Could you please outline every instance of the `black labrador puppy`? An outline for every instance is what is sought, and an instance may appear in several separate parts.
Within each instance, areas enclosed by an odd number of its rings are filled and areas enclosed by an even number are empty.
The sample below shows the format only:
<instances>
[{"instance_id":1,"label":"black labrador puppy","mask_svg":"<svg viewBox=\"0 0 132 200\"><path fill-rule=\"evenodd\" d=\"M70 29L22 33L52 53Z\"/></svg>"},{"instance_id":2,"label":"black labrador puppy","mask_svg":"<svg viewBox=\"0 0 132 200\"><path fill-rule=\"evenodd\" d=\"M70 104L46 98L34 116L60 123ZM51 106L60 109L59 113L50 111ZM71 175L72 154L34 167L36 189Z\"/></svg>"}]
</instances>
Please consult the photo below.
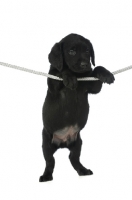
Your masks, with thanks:
<instances>
[{"instance_id":1,"label":"black labrador puppy","mask_svg":"<svg viewBox=\"0 0 132 200\"><path fill-rule=\"evenodd\" d=\"M49 181L53 179L52 175L55 165L55 161L53 155L58 148L68 148L70 151L69 159L73 167L77 172L81 176L94 174L91 170L85 168L80 162L80 154L81 150L82 142L80 135L80 131L85 127L88 117L89 110L89 106L87 96L90 93L95 94L99 93L102 87L102 83L106 83L110 84L114 82L114 78L113 74L103 67L99 66L93 70L91 67L91 62L95 67L95 59L93 46L89 40L79 35L75 34L70 34L54 45L49 55L49 61L51 64L50 68L49 73L50 74L63 78L63 81L55 80L48 78L48 89L46 98L44 103L43 110L43 122L44 126L42 135L43 137L43 144L42 146L44 157L46 161L46 166L45 170L43 174L38 181L42 182ZM96 77L100 79L96 81L76 81L80 77Z\"/></svg>"}]
</instances>

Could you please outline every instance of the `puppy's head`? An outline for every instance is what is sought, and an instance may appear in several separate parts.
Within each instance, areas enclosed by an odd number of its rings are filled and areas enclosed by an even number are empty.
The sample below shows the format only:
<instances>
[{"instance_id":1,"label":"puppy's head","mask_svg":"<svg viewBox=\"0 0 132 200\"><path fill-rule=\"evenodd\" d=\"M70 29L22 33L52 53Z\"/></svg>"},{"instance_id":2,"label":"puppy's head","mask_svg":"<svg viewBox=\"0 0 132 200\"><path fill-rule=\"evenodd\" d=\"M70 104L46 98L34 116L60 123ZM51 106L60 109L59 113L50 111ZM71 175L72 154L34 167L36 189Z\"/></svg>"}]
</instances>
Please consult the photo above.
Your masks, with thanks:
<instances>
[{"instance_id":1,"label":"puppy's head","mask_svg":"<svg viewBox=\"0 0 132 200\"><path fill-rule=\"evenodd\" d=\"M71 71L78 73L82 73L87 71L91 71L91 61L94 66L95 66L95 59L93 46L89 40L79 35L75 34L70 34L64 38L58 43L57 43L53 46L49 55L49 61L53 67L57 68L60 72L61 70L62 72L63 66L67 66Z\"/></svg>"}]
</instances>

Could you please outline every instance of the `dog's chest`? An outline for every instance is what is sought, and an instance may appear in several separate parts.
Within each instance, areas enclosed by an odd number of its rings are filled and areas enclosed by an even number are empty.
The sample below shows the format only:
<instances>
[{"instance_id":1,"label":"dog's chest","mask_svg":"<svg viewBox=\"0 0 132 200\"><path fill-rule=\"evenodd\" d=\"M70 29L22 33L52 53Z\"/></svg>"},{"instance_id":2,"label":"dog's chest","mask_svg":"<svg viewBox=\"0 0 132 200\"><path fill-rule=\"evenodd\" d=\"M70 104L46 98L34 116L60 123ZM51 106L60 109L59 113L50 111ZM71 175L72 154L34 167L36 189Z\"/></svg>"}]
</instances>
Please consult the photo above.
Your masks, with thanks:
<instances>
[{"instance_id":1,"label":"dog's chest","mask_svg":"<svg viewBox=\"0 0 132 200\"><path fill-rule=\"evenodd\" d=\"M77 135L79 131L79 128L77 124L75 125L73 127L73 125L65 127L62 129L58 130L53 133L52 143L54 143L58 145L60 145L60 143L64 143L68 144L76 140L77 139Z\"/></svg>"},{"instance_id":2,"label":"dog's chest","mask_svg":"<svg viewBox=\"0 0 132 200\"><path fill-rule=\"evenodd\" d=\"M79 101L80 95L78 92L78 91L75 90L73 91L69 89L66 88L64 89L60 92L60 96L59 100L61 108L61 111L62 109L64 116L66 113L66 116L69 112L69 114L73 112L75 113L73 114L75 114L79 105Z\"/></svg>"}]
</instances>

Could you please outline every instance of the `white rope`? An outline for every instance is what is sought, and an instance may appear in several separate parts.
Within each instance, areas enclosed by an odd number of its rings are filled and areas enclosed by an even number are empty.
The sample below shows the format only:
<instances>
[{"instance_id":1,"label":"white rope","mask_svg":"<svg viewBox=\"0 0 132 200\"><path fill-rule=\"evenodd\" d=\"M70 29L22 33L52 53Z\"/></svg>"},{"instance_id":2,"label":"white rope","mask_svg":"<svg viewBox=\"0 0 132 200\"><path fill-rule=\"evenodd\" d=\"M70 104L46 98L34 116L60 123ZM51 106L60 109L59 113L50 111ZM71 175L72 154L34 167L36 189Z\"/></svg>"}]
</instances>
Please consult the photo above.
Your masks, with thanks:
<instances>
[{"instance_id":1,"label":"white rope","mask_svg":"<svg viewBox=\"0 0 132 200\"><path fill-rule=\"evenodd\" d=\"M43 76L53 79L57 80L62 81L63 79L56 76L50 74L46 74L46 73L33 70L22 67L20 67L15 65L7 64L9 63L0 62L0 65L15 69L27 72L34 74ZM92 81L99 80L98 78L92 77L83 77L81 78L76 79L79 81ZM112 72L114 76L115 75L119 73L123 72L127 70L132 69L132 65L129 66L121 69L120 69L116 71Z\"/></svg>"}]
</instances>

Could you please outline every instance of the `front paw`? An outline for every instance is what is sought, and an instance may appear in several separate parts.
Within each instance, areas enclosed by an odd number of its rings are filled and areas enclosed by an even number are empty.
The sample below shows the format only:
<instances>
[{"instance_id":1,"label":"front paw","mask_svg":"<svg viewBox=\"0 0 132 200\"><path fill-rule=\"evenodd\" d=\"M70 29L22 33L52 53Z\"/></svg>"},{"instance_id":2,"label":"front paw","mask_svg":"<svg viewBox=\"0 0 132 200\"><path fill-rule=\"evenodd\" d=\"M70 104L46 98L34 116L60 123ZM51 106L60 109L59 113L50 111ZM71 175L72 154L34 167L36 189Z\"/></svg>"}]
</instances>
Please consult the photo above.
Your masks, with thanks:
<instances>
[{"instance_id":1,"label":"front paw","mask_svg":"<svg viewBox=\"0 0 132 200\"><path fill-rule=\"evenodd\" d=\"M99 66L95 68L93 73L95 77L96 77L101 81L104 83L108 83L109 84L113 83L115 79L113 74L109 71L103 67Z\"/></svg>"},{"instance_id":2,"label":"front paw","mask_svg":"<svg viewBox=\"0 0 132 200\"><path fill-rule=\"evenodd\" d=\"M66 87L72 90L76 89L78 84L77 79L75 76L71 76L65 75L63 77L63 82Z\"/></svg>"}]
</instances>

